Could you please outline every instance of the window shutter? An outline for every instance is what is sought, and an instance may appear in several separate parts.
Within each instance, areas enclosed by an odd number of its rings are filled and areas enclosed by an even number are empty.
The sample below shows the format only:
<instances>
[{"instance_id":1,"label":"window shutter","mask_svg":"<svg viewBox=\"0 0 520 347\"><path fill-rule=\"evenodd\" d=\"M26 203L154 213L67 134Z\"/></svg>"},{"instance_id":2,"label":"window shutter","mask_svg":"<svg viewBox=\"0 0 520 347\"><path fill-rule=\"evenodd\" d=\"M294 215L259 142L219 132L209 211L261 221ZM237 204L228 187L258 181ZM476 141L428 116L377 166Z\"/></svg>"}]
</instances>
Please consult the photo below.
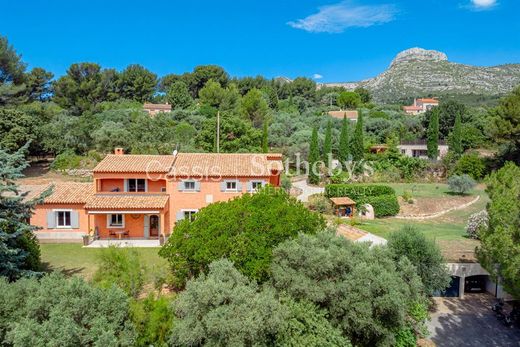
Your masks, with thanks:
<instances>
[{"instance_id":1,"label":"window shutter","mask_svg":"<svg viewBox=\"0 0 520 347\"><path fill-rule=\"evenodd\" d=\"M263 180L262 181L262 187L265 187L267 185L267 181Z\"/></svg>"},{"instance_id":2,"label":"window shutter","mask_svg":"<svg viewBox=\"0 0 520 347\"><path fill-rule=\"evenodd\" d=\"M201 189L201 182L199 181L195 181L195 190L199 192Z\"/></svg>"},{"instance_id":3,"label":"window shutter","mask_svg":"<svg viewBox=\"0 0 520 347\"><path fill-rule=\"evenodd\" d=\"M248 181L250 182L247 182L247 192L252 192L253 188L252 190L252 181Z\"/></svg>"},{"instance_id":4,"label":"window shutter","mask_svg":"<svg viewBox=\"0 0 520 347\"><path fill-rule=\"evenodd\" d=\"M183 191L184 189L184 183L185 182L182 181L178 182L178 189L179 191Z\"/></svg>"},{"instance_id":5,"label":"window shutter","mask_svg":"<svg viewBox=\"0 0 520 347\"><path fill-rule=\"evenodd\" d=\"M56 215L54 211L48 211L47 214L47 227L48 229L52 229L56 228Z\"/></svg>"},{"instance_id":6,"label":"window shutter","mask_svg":"<svg viewBox=\"0 0 520 347\"><path fill-rule=\"evenodd\" d=\"M220 189L222 192L226 191L226 181L224 181L220 183Z\"/></svg>"},{"instance_id":7,"label":"window shutter","mask_svg":"<svg viewBox=\"0 0 520 347\"><path fill-rule=\"evenodd\" d=\"M124 182L124 191L127 192L128 192L128 186L129 188L128 179L125 179Z\"/></svg>"},{"instance_id":8,"label":"window shutter","mask_svg":"<svg viewBox=\"0 0 520 347\"><path fill-rule=\"evenodd\" d=\"M242 192L242 183L237 180L236 183L237 190L238 192Z\"/></svg>"},{"instance_id":9,"label":"window shutter","mask_svg":"<svg viewBox=\"0 0 520 347\"><path fill-rule=\"evenodd\" d=\"M76 211L71 211L71 228L74 229L78 229L79 227L79 213Z\"/></svg>"},{"instance_id":10,"label":"window shutter","mask_svg":"<svg viewBox=\"0 0 520 347\"><path fill-rule=\"evenodd\" d=\"M178 211L176 214L176 221L179 221L184 219L184 212L182 211Z\"/></svg>"}]
</instances>

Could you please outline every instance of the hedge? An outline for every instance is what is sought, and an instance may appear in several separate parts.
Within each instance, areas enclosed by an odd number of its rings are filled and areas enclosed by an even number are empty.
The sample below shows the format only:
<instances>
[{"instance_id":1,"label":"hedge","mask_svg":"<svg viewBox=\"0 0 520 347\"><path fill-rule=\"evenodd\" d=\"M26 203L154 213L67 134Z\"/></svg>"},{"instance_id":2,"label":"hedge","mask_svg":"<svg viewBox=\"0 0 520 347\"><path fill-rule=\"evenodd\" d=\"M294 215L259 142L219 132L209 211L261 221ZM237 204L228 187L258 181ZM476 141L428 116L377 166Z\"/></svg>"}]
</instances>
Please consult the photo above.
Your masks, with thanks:
<instances>
[{"instance_id":1,"label":"hedge","mask_svg":"<svg viewBox=\"0 0 520 347\"><path fill-rule=\"evenodd\" d=\"M342 184L333 184L325 186L325 194L328 198L335 197L348 197L354 200L359 205L370 204L374 208L375 216L377 217L394 216L399 212L399 205L395 191L392 187L384 185Z\"/></svg>"}]
</instances>

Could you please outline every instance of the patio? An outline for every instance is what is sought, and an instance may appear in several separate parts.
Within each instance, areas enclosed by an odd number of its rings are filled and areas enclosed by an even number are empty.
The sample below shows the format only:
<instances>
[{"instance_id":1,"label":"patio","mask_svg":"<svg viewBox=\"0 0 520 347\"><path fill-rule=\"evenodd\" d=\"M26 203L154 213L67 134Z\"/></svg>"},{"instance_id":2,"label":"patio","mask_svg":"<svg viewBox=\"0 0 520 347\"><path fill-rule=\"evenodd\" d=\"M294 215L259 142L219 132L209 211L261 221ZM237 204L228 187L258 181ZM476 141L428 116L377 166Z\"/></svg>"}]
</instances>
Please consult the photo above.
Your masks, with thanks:
<instances>
[{"instance_id":1,"label":"patio","mask_svg":"<svg viewBox=\"0 0 520 347\"><path fill-rule=\"evenodd\" d=\"M160 247L159 239L120 239L122 240L116 239L104 239L102 240L95 240L91 242L88 246L83 246L86 248L102 248L111 246L122 247L132 247L143 248L156 247Z\"/></svg>"}]
</instances>

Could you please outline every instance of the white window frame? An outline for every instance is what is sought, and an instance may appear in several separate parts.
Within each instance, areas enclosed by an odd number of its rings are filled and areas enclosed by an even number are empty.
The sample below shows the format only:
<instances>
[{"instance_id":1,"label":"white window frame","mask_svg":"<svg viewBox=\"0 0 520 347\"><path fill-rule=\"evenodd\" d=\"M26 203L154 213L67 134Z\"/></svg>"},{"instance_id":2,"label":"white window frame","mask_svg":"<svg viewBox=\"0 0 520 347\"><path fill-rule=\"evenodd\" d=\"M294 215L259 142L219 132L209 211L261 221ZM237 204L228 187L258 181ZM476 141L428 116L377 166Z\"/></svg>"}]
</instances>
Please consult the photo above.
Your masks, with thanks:
<instances>
[{"instance_id":1,"label":"white window frame","mask_svg":"<svg viewBox=\"0 0 520 347\"><path fill-rule=\"evenodd\" d=\"M183 191L186 192L195 192L196 190L196 181L194 180L184 180L183 183ZM186 184L188 183L193 184L193 188L187 188Z\"/></svg>"},{"instance_id":2,"label":"white window frame","mask_svg":"<svg viewBox=\"0 0 520 347\"><path fill-rule=\"evenodd\" d=\"M225 181L226 185L226 187L225 191L228 192L237 192L238 190L238 180L227 180L229 181ZM228 184L234 184L235 186L235 188L228 188Z\"/></svg>"},{"instance_id":3,"label":"white window frame","mask_svg":"<svg viewBox=\"0 0 520 347\"><path fill-rule=\"evenodd\" d=\"M148 180L145 178L127 178L129 179L125 179L125 192L142 193L144 193L137 190L138 184L137 180L144 180L145 185L145 189L144 192L148 192ZM129 184L131 180L135 180L135 184L136 190L134 191L130 191L130 184Z\"/></svg>"},{"instance_id":4,"label":"white window frame","mask_svg":"<svg viewBox=\"0 0 520 347\"><path fill-rule=\"evenodd\" d=\"M253 191L253 192L258 190L260 188L256 188L252 185L256 184L259 184L261 189L263 186L264 188L264 182L261 180L252 180L251 182L250 180L251 187L251 191Z\"/></svg>"},{"instance_id":5,"label":"white window frame","mask_svg":"<svg viewBox=\"0 0 520 347\"><path fill-rule=\"evenodd\" d=\"M53 210L53 211L55 215L55 228L58 229L71 229L72 227L72 210L70 209L61 209L57 210ZM69 213L69 219L70 223L71 224L67 225L60 226L58 222L59 222L59 213Z\"/></svg>"},{"instance_id":6,"label":"white window frame","mask_svg":"<svg viewBox=\"0 0 520 347\"><path fill-rule=\"evenodd\" d=\"M125 214L117 213L113 213L115 214L107 214L107 228L124 228L125 226ZM112 216L114 216L115 215L121 215L122 220L122 224L120 225L112 225Z\"/></svg>"},{"instance_id":7,"label":"white window frame","mask_svg":"<svg viewBox=\"0 0 520 347\"><path fill-rule=\"evenodd\" d=\"M186 217L186 213L189 213L189 220L192 221L194 220L192 219L194 214L198 213L199 210L197 209L181 209L181 212L183 212L183 219L187 219Z\"/></svg>"}]
</instances>

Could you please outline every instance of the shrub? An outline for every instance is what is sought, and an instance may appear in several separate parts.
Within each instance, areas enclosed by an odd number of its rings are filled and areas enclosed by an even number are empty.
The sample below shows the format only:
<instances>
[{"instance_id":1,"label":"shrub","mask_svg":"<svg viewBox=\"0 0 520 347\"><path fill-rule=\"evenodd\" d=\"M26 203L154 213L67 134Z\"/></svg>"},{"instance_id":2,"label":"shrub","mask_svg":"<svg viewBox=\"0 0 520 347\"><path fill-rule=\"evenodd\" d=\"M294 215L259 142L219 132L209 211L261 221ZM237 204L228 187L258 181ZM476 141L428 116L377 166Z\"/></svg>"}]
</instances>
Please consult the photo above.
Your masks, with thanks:
<instances>
[{"instance_id":1,"label":"shrub","mask_svg":"<svg viewBox=\"0 0 520 347\"><path fill-rule=\"evenodd\" d=\"M408 190L405 190L402 195L403 200L408 203L411 204L414 202L412 192Z\"/></svg>"},{"instance_id":2,"label":"shrub","mask_svg":"<svg viewBox=\"0 0 520 347\"><path fill-rule=\"evenodd\" d=\"M330 200L322 194L314 194L309 197L309 208L314 211L321 213L331 213L332 209L332 206Z\"/></svg>"},{"instance_id":3,"label":"shrub","mask_svg":"<svg viewBox=\"0 0 520 347\"><path fill-rule=\"evenodd\" d=\"M55 158L50 167L51 169L59 171L68 169L72 169L79 168L81 165L82 157L76 154L71 150L66 150L55 157Z\"/></svg>"},{"instance_id":4,"label":"shrub","mask_svg":"<svg viewBox=\"0 0 520 347\"><path fill-rule=\"evenodd\" d=\"M464 175L458 176L459 175L454 175L448 178L448 183L449 189L453 192L457 194L465 194L471 190L476 184L476 182L469 176L465 174Z\"/></svg>"},{"instance_id":5,"label":"shrub","mask_svg":"<svg viewBox=\"0 0 520 347\"><path fill-rule=\"evenodd\" d=\"M173 326L173 313L170 307L171 302L168 298L161 296L156 299L151 293L148 297L142 300L134 300L131 304L130 316L135 327L137 335L135 346L148 347L146 346L164 347L168 346L168 339L171 334L171 330Z\"/></svg>"},{"instance_id":6,"label":"shrub","mask_svg":"<svg viewBox=\"0 0 520 347\"><path fill-rule=\"evenodd\" d=\"M354 200L357 206L361 206L365 204L370 204L373 206L375 215L377 217L393 216L399 213L399 205L395 191L392 187L384 185L351 184L350 184L332 184L325 187L325 196L329 197L348 197Z\"/></svg>"},{"instance_id":7,"label":"shrub","mask_svg":"<svg viewBox=\"0 0 520 347\"><path fill-rule=\"evenodd\" d=\"M163 257L169 261L177 286L183 287L188 279L207 270L210 263L224 257L234 262L236 268L245 275L260 282L265 281L268 277L273 248L287 239L295 237L300 233L315 233L323 228L325 224L323 218L318 214L307 209L302 203L291 197L285 191L269 188L265 188L254 194L246 194L226 202L219 202L211 204L199 211L194 221L185 220L177 223L172 234L159 253Z\"/></svg>"},{"instance_id":8,"label":"shrub","mask_svg":"<svg viewBox=\"0 0 520 347\"><path fill-rule=\"evenodd\" d=\"M284 308L275 296L275 292L270 288L260 289L256 283L250 280L235 269L230 261L223 259L210 264L208 275L201 274L198 278L188 282L186 288L173 303L176 319L173 329L170 344L176 346L263 346L272 345L278 331L284 323L286 315Z\"/></svg>"},{"instance_id":9,"label":"shrub","mask_svg":"<svg viewBox=\"0 0 520 347\"><path fill-rule=\"evenodd\" d=\"M136 250L129 248L120 248L111 246L105 249L102 249L99 258L100 265L93 278L93 281L102 287L107 288L116 285L125 291L129 295L136 297L140 294L144 281L144 271L140 257Z\"/></svg>"},{"instance_id":10,"label":"shrub","mask_svg":"<svg viewBox=\"0 0 520 347\"><path fill-rule=\"evenodd\" d=\"M395 332L406 326L407 318L412 318L407 312L414 302L422 301L422 284L411 263L406 258L395 263L385 249L377 247L371 248L366 243L354 243L328 232L322 232L315 235L301 235L296 239L287 241L279 245L273 252L272 279L275 288L285 291L296 300L306 300L327 311L329 319L334 325L342 330L344 336L348 337L355 346L391 346L395 344Z\"/></svg>"},{"instance_id":11,"label":"shrub","mask_svg":"<svg viewBox=\"0 0 520 347\"><path fill-rule=\"evenodd\" d=\"M457 161L453 170L454 174L459 175L466 174L472 177L473 179L478 180L482 178L485 172L486 167L483 160L479 157L477 153L468 153L470 154L465 154Z\"/></svg>"},{"instance_id":12,"label":"shrub","mask_svg":"<svg viewBox=\"0 0 520 347\"><path fill-rule=\"evenodd\" d=\"M475 239L479 239L479 235L483 230L487 230L489 226L489 216L486 210L481 211L473 214L469 217L468 222L466 226L466 232L470 238Z\"/></svg>"},{"instance_id":13,"label":"shrub","mask_svg":"<svg viewBox=\"0 0 520 347\"><path fill-rule=\"evenodd\" d=\"M129 299L123 291L116 287L106 289L93 287L79 277L67 279L62 274L54 273L43 277L40 281L34 278L19 280L10 284L0 277L0 340L4 346L134 346L134 331L129 318Z\"/></svg>"},{"instance_id":14,"label":"shrub","mask_svg":"<svg viewBox=\"0 0 520 347\"><path fill-rule=\"evenodd\" d=\"M290 191L292 187L292 183L290 178L285 175L284 174L281 178L281 187L287 192L289 192Z\"/></svg>"}]
</instances>

